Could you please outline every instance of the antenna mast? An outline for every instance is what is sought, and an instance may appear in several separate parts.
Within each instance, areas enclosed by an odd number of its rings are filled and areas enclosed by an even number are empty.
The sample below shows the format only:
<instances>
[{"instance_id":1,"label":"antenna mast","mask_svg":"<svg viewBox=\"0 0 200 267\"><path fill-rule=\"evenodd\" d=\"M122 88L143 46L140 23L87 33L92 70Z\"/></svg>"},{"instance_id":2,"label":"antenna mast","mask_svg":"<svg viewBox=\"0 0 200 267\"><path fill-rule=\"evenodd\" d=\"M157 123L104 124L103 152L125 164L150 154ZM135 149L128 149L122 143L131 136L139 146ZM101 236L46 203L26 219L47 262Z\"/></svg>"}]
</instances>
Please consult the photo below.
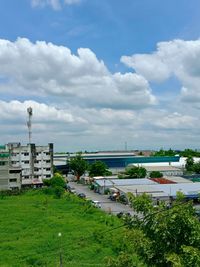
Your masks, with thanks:
<instances>
[{"instance_id":1,"label":"antenna mast","mask_svg":"<svg viewBox=\"0 0 200 267\"><path fill-rule=\"evenodd\" d=\"M28 128L29 140L29 144L31 144L31 140L32 130L32 120L31 122L33 113L32 107L28 107L27 109L28 115L28 119L27 124Z\"/></svg>"}]
</instances>

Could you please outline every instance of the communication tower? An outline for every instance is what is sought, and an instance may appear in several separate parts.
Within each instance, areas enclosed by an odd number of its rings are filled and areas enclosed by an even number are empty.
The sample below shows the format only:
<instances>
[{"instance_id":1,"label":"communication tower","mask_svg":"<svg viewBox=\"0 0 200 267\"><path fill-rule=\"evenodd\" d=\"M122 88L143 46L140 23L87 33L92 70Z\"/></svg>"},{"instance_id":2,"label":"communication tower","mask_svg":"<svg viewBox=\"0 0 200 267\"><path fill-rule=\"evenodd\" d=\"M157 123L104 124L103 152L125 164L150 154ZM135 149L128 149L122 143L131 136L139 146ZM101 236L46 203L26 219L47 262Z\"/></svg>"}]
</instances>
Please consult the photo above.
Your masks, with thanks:
<instances>
[{"instance_id":1,"label":"communication tower","mask_svg":"<svg viewBox=\"0 0 200 267\"><path fill-rule=\"evenodd\" d=\"M27 109L28 115L28 119L27 124L28 128L29 140L29 144L31 144L32 130L32 121L33 111L32 107L28 107Z\"/></svg>"}]
</instances>

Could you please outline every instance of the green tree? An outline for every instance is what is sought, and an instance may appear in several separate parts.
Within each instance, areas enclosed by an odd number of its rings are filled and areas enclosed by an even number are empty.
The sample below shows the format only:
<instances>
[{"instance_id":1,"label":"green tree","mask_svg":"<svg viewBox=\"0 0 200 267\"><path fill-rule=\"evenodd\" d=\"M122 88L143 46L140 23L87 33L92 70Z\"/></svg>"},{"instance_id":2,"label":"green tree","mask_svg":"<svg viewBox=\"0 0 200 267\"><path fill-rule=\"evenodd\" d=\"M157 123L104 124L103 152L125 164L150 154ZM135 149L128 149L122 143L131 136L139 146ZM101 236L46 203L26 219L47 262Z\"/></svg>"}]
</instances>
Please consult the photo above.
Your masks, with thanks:
<instances>
[{"instance_id":1,"label":"green tree","mask_svg":"<svg viewBox=\"0 0 200 267\"><path fill-rule=\"evenodd\" d=\"M200 259L200 223L195 215L193 206L191 202L185 203L180 196L172 205L171 209L167 209L162 203L157 207L149 206L149 201L146 196L140 196L136 202L135 197L130 198L133 207L140 213L141 219L137 217L133 218L132 223L133 230L136 229L141 231L140 235L143 237L136 241L134 245L141 257L144 258L148 266L182 266L186 267L193 266L197 267Z\"/></svg>"},{"instance_id":2,"label":"green tree","mask_svg":"<svg viewBox=\"0 0 200 267\"><path fill-rule=\"evenodd\" d=\"M187 171L193 171L194 161L193 157L192 156L188 156L188 158L187 158L185 167Z\"/></svg>"},{"instance_id":3,"label":"green tree","mask_svg":"<svg viewBox=\"0 0 200 267\"><path fill-rule=\"evenodd\" d=\"M92 177L99 176L103 176L112 174L108 169L108 167L104 162L100 161L96 161L94 162L91 164L90 164L88 169L89 171L89 176Z\"/></svg>"},{"instance_id":4,"label":"green tree","mask_svg":"<svg viewBox=\"0 0 200 267\"><path fill-rule=\"evenodd\" d=\"M157 171L153 171L150 173L150 177L153 178L162 178L163 176L163 174L161 172Z\"/></svg>"},{"instance_id":5,"label":"green tree","mask_svg":"<svg viewBox=\"0 0 200 267\"><path fill-rule=\"evenodd\" d=\"M134 166L126 168L125 173L125 174L127 177L128 178L145 178L147 173L145 168L136 166Z\"/></svg>"},{"instance_id":6,"label":"green tree","mask_svg":"<svg viewBox=\"0 0 200 267\"><path fill-rule=\"evenodd\" d=\"M50 179L44 179L43 181L44 185L53 187L57 186L62 187L64 187L66 183L63 177L60 173L55 173L53 177Z\"/></svg>"},{"instance_id":7,"label":"green tree","mask_svg":"<svg viewBox=\"0 0 200 267\"><path fill-rule=\"evenodd\" d=\"M200 174L200 162L196 163L193 164L193 169L195 173Z\"/></svg>"},{"instance_id":8,"label":"green tree","mask_svg":"<svg viewBox=\"0 0 200 267\"><path fill-rule=\"evenodd\" d=\"M80 178L85 172L88 168L88 164L87 161L82 158L81 153L78 153L74 158L70 159L69 164L70 169L73 171L75 176L76 176L78 182L80 179Z\"/></svg>"}]
</instances>

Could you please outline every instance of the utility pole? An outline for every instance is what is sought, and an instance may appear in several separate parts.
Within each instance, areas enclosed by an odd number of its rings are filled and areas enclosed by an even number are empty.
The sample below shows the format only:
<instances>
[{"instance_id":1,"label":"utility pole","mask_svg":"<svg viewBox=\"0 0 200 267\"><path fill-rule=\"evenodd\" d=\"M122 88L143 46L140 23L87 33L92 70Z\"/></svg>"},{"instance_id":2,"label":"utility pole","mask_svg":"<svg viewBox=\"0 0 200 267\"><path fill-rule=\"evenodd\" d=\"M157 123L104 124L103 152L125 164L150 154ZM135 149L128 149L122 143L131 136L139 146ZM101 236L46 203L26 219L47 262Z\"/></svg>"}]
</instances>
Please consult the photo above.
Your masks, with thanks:
<instances>
[{"instance_id":1,"label":"utility pole","mask_svg":"<svg viewBox=\"0 0 200 267\"><path fill-rule=\"evenodd\" d=\"M59 259L60 267L63 267L62 250L62 241L61 237L62 239L62 234L60 233L58 233L58 236L60 240L59 241Z\"/></svg>"}]
</instances>

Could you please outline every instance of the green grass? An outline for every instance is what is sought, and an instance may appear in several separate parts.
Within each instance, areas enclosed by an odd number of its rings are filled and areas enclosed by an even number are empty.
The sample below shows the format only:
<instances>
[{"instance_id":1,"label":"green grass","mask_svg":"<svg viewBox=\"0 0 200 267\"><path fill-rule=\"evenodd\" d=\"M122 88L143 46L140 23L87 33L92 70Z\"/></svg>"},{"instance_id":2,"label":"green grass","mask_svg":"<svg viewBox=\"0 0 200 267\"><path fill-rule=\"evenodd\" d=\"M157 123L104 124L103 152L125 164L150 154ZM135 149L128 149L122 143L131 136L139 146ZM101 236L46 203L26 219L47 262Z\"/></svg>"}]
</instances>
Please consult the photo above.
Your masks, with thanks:
<instances>
[{"instance_id":1,"label":"green grass","mask_svg":"<svg viewBox=\"0 0 200 267\"><path fill-rule=\"evenodd\" d=\"M75 196L67 194L61 199L56 199L52 196L46 195L41 191L30 191L22 195L16 196L7 196L0 200L0 266L5 267L12 266L16 267L31 266L59 266L59 254L61 249L63 260L63 266L71 266L75 267L90 266L105 266L105 257L110 256L115 256L120 249L120 240L122 237L122 229L111 231L107 231L118 226L122 223L116 218L88 205L85 201L79 199ZM58 233L62 233L62 237L58 237Z\"/></svg>"}]
</instances>

